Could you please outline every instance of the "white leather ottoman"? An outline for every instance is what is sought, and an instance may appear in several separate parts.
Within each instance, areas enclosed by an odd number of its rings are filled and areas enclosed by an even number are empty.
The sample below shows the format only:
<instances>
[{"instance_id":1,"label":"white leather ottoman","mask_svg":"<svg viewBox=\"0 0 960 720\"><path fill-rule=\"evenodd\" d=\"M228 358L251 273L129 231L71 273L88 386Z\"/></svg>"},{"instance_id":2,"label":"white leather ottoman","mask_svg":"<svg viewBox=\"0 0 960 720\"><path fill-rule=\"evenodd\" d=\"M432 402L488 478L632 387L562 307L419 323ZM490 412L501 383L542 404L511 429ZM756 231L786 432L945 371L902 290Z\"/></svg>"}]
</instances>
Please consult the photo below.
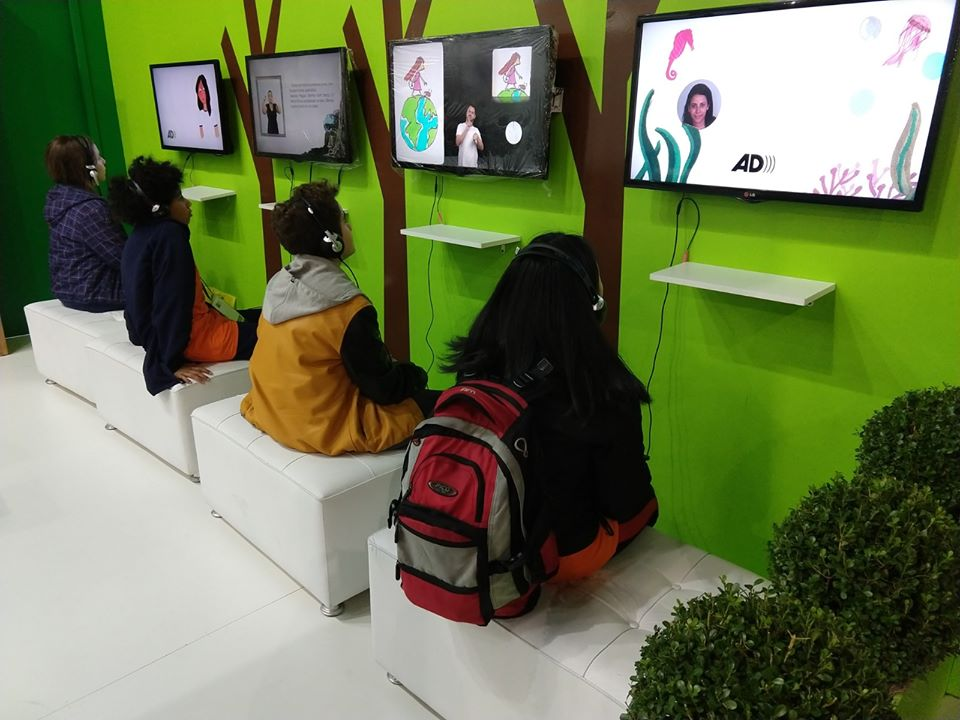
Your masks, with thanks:
<instances>
[{"instance_id":1,"label":"white leather ottoman","mask_svg":"<svg viewBox=\"0 0 960 720\"><path fill-rule=\"evenodd\" d=\"M732 582L754 582L758 576L649 528L593 578L577 583L546 587L535 611L521 618L491 622L486 628L451 622L420 609L406 600L395 577L396 550L391 531L381 530L369 538L371 614L375 660L387 670L389 679L403 685L446 720L532 720L536 718L618 718L625 709L630 679L643 642L656 626L669 618L676 603L716 589L723 574Z\"/></svg>"},{"instance_id":2,"label":"white leather ottoman","mask_svg":"<svg viewBox=\"0 0 960 720\"><path fill-rule=\"evenodd\" d=\"M209 364L212 376L208 382L200 384L179 384L152 397L146 389L142 368L145 352L125 339L101 338L90 342L86 347L98 411L109 429L117 429L177 469L195 479L199 474L191 418L194 408L250 390L250 383L247 360Z\"/></svg>"},{"instance_id":3,"label":"white leather ottoman","mask_svg":"<svg viewBox=\"0 0 960 720\"><path fill-rule=\"evenodd\" d=\"M374 454L353 454L334 457L303 453L284 447L246 421L240 414L241 395L199 408L192 414L202 479L201 490L215 511L322 603L322 612L331 616L341 613L343 601L367 589L369 580L366 542L369 535L385 525L389 503L399 494L403 451Z\"/></svg>"},{"instance_id":4,"label":"white leather ottoman","mask_svg":"<svg viewBox=\"0 0 960 720\"><path fill-rule=\"evenodd\" d=\"M127 339L127 334L122 311L91 313L67 308L57 299L32 303L24 307L35 363L40 374L51 384L57 384L92 402L97 402L84 349L90 341L100 338Z\"/></svg>"}]
</instances>

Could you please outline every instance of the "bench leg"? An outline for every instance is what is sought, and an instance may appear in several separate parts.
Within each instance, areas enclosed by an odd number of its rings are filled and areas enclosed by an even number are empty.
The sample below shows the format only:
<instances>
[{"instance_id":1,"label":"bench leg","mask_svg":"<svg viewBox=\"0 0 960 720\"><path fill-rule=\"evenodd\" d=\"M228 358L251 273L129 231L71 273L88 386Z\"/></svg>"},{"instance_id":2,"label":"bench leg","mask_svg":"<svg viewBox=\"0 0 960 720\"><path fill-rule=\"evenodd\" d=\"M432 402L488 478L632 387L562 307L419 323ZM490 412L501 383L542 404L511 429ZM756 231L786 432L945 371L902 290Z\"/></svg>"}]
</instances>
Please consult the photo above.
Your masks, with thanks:
<instances>
[{"instance_id":1,"label":"bench leg","mask_svg":"<svg viewBox=\"0 0 960 720\"><path fill-rule=\"evenodd\" d=\"M393 675L391 673L387 673L386 676L389 682L394 685L402 687L402 683Z\"/></svg>"},{"instance_id":2,"label":"bench leg","mask_svg":"<svg viewBox=\"0 0 960 720\"><path fill-rule=\"evenodd\" d=\"M192 482L196 484L200 484L200 480L199 476L195 475L188 475L188 479Z\"/></svg>"},{"instance_id":3,"label":"bench leg","mask_svg":"<svg viewBox=\"0 0 960 720\"><path fill-rule=\"evenodd\" d=\"M48 378L47 377L44 381L46 384L51 385L55 385L58 384L54 381Z\"/></svg>"},{"instance_id":4,"label":"bench leg","mask_svg":"<svg viewBox=\"0 0 960 720\"><path fill-rule=\"evenodd\" d=\"M321 611L325 616L330 617L335 617L339 615L343 612L344 608L344 604L342 603L332 606L328 606L321 603Z\"/></svg>"},{"instance_id":5,"label":"bench leg","mask_svg":"<svg viewBox=\"0 0 960 720\"><path fill-rule=\"evenodd\" d=\"M104 425L105 430L112 431L116 430L116 427L111 424L108 423Z\"/></svg>"},{"instance_id":6,"label":"bench leg","mask_svg":"<svg viewBox=\"0 0 960 720\"><path fill-rule=\"evenodd\" d=\"M218 513L215 509L211 509L210 513L214 518L218 519L222 519L222 515Z\"/></svg>"}]
</instances>

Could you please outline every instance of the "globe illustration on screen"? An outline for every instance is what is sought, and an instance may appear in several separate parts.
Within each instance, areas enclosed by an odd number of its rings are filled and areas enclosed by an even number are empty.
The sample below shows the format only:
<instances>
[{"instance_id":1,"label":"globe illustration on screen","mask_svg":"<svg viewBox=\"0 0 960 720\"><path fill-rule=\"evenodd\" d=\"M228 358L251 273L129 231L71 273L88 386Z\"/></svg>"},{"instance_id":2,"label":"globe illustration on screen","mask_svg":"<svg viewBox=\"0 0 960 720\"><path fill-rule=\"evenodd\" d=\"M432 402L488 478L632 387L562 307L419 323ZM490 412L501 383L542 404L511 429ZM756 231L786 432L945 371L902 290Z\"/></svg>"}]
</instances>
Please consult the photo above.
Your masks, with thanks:
<instances>
[{"instance_id":1,"label":"globe illustration on screen","mask_svg":"<svg viewBox=\"0 0 960 720\"><path fill-rule=\"evenodd\" d=\"M522 102L528 100L529 98L528 94L521 89L513 87L508 87L500 91L496 98L498 102Z\"/></svg>"},{"instance_id":2,"label":"globe illustration on screen","mask_svg":"<svg viewBox=\"0 0 960 720\"><path fill-rule=\"evenodd\" d=\"M428 149L433 143L436 137L438 125L438 117L436 108L431 99L423 95L413 95L406 100L401 108L400 119L400 135L407 146L413 151L422 152Z\"/></svg>"}]
</instances>

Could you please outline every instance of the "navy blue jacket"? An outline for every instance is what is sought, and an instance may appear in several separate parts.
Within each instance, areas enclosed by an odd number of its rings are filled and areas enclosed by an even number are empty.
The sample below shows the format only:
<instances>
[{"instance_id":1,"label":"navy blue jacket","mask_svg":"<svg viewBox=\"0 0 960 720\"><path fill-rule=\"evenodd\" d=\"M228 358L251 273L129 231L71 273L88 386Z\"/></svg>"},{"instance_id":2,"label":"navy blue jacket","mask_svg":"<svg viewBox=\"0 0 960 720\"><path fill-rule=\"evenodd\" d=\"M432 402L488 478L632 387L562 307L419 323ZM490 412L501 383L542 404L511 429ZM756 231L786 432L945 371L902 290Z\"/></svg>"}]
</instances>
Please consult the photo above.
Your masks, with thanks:
<instances>
[{"instance_id":1,"label":"navy blue jacket","mask_svg":"<svg viewBox=\"0 0 960 720\"><path fill-rule=\"evenodd\" d=\"M124 305L120 273L121 256L125 238L124 230L112 217L105 200L91 191L67 185L57 184L47 194L44 216L50 230L49 259L50 278L53 295L67 307L94 312L122 309Z\"/></svg>"},{"instance_id":2,"label":"navy blue jacket","mask_svg":"<svg viewBox=\"0 0 960 720\"><path fill-rule=\"evenodd\" d=\"M187 225L165 218L135 226L124 248L121 266L122 281L126 297L125 318L130 342L146 349L143 371L148 392L155 395L179 383L174 374L186 361L184 356L190 337L195 289L196 268L189 240L190 232Z\"/></svg>"}]
</instances>

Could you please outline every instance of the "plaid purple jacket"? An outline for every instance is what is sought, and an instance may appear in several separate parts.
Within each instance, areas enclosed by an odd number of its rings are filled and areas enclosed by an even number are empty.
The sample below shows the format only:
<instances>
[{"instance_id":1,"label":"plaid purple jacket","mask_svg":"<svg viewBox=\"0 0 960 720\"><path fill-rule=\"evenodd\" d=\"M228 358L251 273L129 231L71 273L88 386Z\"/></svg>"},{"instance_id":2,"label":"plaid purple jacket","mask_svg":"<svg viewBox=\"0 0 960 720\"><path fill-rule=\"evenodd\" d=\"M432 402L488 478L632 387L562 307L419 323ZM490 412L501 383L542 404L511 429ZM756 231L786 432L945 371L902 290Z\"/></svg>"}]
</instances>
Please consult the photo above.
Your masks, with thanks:
<instances>
[{"instance_id":1,"label":"plaid purple jacket","mask_svg":"<svg viewBox=\"0 0 960 720\"><path fill-rule=\"evenodd\" d=\"M105 200L95 193L75 187L57 184L47 194L44 216L50 229L49 264L52 293L65 305L72 308L97 312L123 308L123 296L120 277L120 260L126 236L122 227L112 218Z\"/></svg>"}]
</instances>

